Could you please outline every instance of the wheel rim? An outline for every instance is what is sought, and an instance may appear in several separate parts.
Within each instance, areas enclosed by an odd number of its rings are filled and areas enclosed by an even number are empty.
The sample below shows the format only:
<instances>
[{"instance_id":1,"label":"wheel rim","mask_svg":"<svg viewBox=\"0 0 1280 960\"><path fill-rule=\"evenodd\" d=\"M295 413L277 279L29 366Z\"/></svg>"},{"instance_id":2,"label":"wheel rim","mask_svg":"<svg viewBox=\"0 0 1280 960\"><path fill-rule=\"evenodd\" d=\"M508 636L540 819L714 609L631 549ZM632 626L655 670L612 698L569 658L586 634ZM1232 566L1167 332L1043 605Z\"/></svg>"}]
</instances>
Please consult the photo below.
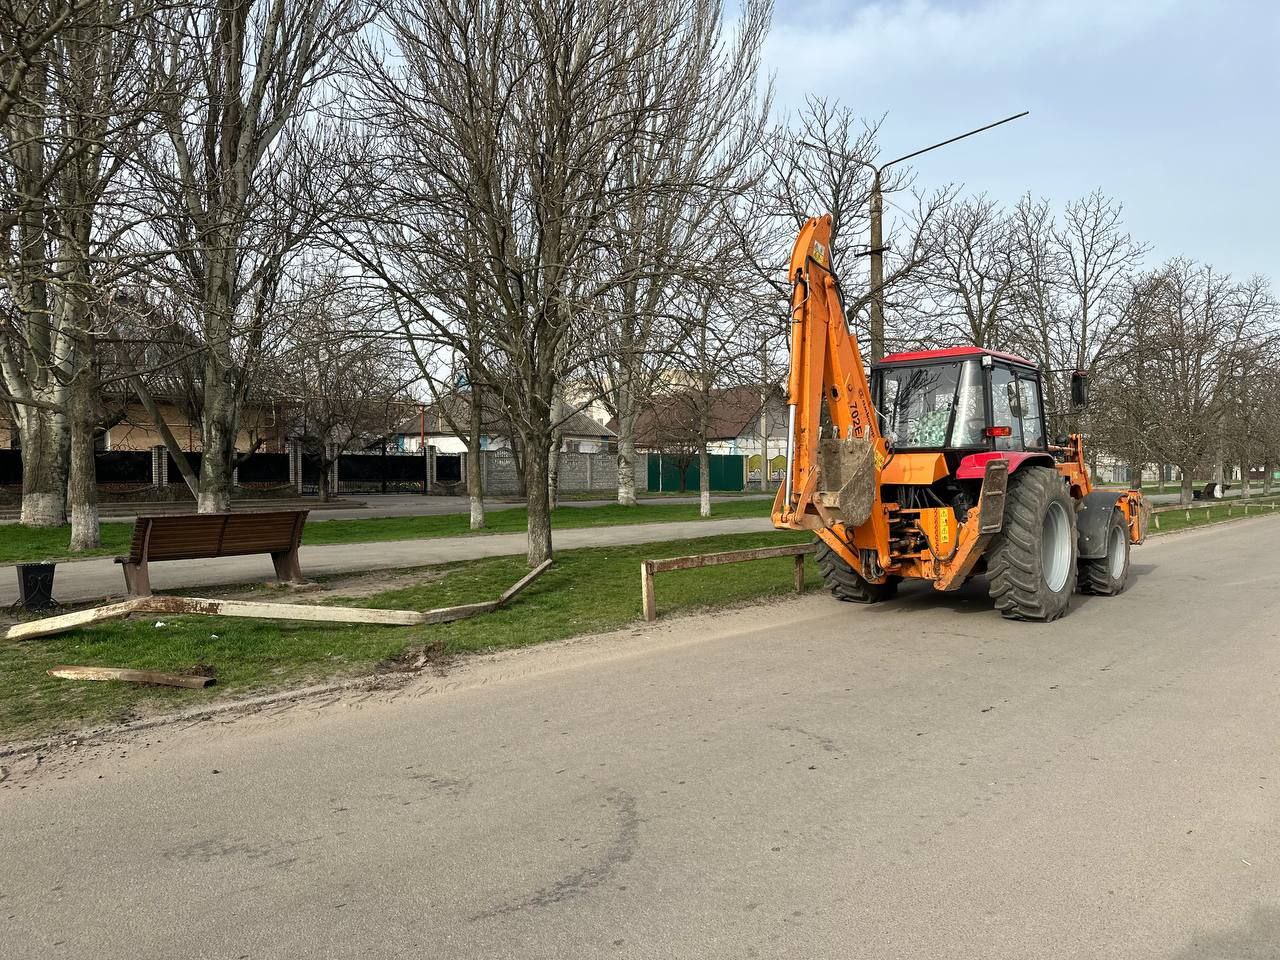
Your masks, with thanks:
<instances>
[{"instance_id":1,"label":"wheel rim","mask_svg":"<svg viewBox=\"0 0 1280 960\"><path fill-rule=\"evenodd\" d=\"M1041 543L1042 572L1045 583L1051 592L1060 592L1067 583L1071 558L1070 525L1066 510L1062 503L1056 500L1051 502L1044 518Z\"/></svg>"},{"instance_id":2,"label":"wheel rim","mask_svg":"<svg viewBox=\"0 0 1280 960\"><path fill-rule=\"evenodd\" d=\"M1118 580L1123 577L1125 565L1127 541L1127 534L1124 528L1116 526L1111 529L1108 544L1109 574L1112 580Z\"/></svg>"}]
</instances>

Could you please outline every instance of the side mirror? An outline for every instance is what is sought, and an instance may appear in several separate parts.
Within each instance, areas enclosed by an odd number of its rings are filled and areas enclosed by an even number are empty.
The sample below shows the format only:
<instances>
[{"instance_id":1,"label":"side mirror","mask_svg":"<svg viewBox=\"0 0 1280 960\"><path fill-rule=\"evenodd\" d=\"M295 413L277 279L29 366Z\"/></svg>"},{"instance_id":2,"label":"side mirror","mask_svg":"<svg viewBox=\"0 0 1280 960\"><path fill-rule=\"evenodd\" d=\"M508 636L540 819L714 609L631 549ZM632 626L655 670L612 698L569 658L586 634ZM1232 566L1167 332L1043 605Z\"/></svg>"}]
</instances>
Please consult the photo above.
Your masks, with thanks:
<instances>
[{"instance_id":1,"label":"side mirror","mask_svg":"<svg viewBox=\"0 0 1280 960\"><path fill-rule=\"evenodd\" d=\"M1006 386L1007 400L1011 415L1016 419L1021 419L1023 415L1021 407L1021 400L1016 380L1011 380Z\"/></svg>"},{"instance_id":2,"label":"side mirror","mask_svg":"<svg viewBox=\"0 0 1280 960\"><path fill-rule=\"evenodd\" d=\"M1075 411L1083 411L1088 405L1088 374L1082 371L1076 371L1072 373L1071 386L1071 398L1072 406Z\"/></svg>"}]
</instances>

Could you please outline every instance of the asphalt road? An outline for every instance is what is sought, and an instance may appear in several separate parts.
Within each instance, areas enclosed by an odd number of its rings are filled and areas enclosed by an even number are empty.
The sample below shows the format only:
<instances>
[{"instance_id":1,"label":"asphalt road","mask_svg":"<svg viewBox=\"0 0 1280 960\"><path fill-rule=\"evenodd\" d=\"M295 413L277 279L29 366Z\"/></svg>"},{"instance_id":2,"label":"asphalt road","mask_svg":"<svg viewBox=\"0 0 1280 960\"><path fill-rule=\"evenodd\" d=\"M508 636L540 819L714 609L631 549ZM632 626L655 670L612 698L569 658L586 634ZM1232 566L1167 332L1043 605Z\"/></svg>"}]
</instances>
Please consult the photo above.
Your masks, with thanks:
<instances>
[{"instance_id":1,"label":"asphalt road","mask_svg":"<svg viewBox=\"0 0 1280 960\"><path fill-rule=\"evenodd\" d=\"M1158 539L1137 552L1133 586L1120 598L1079 599L1066 619L1047 626L1002 622L977 589L948 597L911 589L897 603L858 609L819 595L472 661L408 693L174 728L78 755L15 762L0 790L0 952L8 957L159 958L1008 958L1241 959L1280 956L1280 571L1277 520L1259 519Z\"/></svg>"}]
</instances>

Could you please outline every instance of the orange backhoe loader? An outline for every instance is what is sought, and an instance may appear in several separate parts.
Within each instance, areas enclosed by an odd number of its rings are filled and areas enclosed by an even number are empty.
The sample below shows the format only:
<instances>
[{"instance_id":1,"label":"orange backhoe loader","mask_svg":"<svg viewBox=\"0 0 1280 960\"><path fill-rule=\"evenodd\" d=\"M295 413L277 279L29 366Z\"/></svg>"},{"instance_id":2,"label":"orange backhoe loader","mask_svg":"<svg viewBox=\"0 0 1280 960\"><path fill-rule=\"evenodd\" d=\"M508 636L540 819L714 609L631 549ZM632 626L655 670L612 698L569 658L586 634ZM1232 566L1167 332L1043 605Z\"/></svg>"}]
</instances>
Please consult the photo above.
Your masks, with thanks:
<instances>
[{"instance_id":1,"label":"orange backhoe loader","mask_svg":"<svg viewBox=\"0 0 1280 960\"><path fill-rule=\"evenodd\" d=\"M799 234L789 265L792 293L791 363L788 384L787 466L771 515L776 528L815 530L819 538L817 561L829 588L841 600L871 603L891 597L902 579L928 580L939 590L954 590L971 577L985 573L996 608L1007 618L1048 622L1064 614L1074 590L1105 596L1123 591L1128 577L1130 544L1142 543L1150 509L1139 491L1093 491L1080 434L1055 444L1048 439L1040 373L1033 363L1008 353L965 347L894 354L873 366L869 384L856 340L849 334L830 252L831 216L809 219ZM1083 406L1087 383L1080 373L1072 381L1073 404Z\"/></svg>"}]
</instances>

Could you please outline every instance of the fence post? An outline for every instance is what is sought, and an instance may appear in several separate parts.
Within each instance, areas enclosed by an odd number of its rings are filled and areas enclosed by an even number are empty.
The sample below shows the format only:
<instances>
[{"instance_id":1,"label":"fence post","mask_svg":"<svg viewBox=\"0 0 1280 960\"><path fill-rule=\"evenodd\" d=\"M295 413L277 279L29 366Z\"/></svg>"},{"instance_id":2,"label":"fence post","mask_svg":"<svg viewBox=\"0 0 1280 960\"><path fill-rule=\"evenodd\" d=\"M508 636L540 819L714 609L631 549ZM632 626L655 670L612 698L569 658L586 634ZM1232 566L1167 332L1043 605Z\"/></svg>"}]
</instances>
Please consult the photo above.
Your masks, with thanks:
<instances>
[{"instance_id":1,"label":"fence post","mask_svg":"<svg viewBox=\"0 0 1280 960\"><path fill-rule=\"evenodd\" d=\"M641 581L643 616L646 621L651 622L656 620L656 602L654 590L654 573L651 561L641 561Z\"/></svg>"},{"instance_id":2,"label":"fence post","mask_svg":"<svg viewBox=\"0 0 1280 960\"><path fill-rule=\"evenodd\" d=\"M288 449L289 482L294 488L296 493L300 496L303 490L303 475L301 441L294 438L289 440Z\"/></svg>"},{"instance_id":3,"label":"fence post","mask_svg":"<svg viewBox=\"0 0 1280 960\"><path fill-rule=\"evenodd\" d=\"M590 492L593 488L593 467L594 453L585 453L586 463L586 490Z\"/></svg>"},{"instance_id":4,"label":"fence post","mask_svg":"<svg viewBox=\"0 0 1280 960\"><path fill-rule=\"evenodd\" d=\"M152 447L151 473L153 486L164 487L168 485L168 461L167 448L163 445L157 445Z\"/></svg>"},{"instance_id":5,"label":"fence post","mask_svg":"<svg viewBox=\"0 0 1280 960\"><path fill-rule=\"evenodd\" d=\"M804 585L805 577L804 564L805 554L797 554L795 557L794 572L795 584L795 593L800 594L804 592Z\"/></svg>"}]
</instances>

